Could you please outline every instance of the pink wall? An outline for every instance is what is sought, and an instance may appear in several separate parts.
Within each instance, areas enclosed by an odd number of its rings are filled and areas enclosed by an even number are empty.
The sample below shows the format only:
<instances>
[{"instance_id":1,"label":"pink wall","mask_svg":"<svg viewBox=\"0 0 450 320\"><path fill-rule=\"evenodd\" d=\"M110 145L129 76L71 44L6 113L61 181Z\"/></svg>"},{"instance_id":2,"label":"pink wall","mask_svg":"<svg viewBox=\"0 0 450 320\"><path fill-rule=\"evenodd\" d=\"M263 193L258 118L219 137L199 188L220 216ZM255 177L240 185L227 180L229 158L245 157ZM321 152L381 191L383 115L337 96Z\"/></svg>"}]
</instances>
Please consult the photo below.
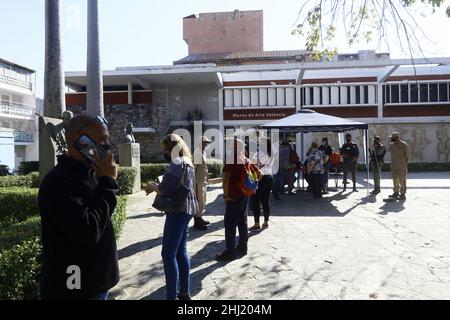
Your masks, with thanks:
<instances>
[{"instance_id":1,"label":"pink wall","mask_svg":"<svg viewBox=\"0 0 450 320\"><path fill-rule=\"evenodd\" d=\"M183 19L183 37L188 45L189 54L214 53L250 51L263 51L263 11L242 11L211 13L202 13L197 16L191 16Z\"/></svg>"}]
</instances>

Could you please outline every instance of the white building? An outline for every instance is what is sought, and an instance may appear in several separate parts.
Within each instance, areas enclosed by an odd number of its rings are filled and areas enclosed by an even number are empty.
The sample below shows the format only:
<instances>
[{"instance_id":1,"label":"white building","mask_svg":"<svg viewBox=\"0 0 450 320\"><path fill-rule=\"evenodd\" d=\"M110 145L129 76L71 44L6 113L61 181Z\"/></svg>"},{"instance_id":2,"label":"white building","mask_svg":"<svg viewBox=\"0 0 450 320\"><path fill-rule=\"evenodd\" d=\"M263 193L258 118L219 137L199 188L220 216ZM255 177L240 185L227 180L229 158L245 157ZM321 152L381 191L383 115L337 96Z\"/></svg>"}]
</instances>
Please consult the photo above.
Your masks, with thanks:
<instances>
[{"instance_id":1,"label":"white building","mask_svg":"<svg viewBox=\"0 0 450 320\"><path fill-rule=\"evenodd\" d=\"M22 161L34 161L38 160L37 129L35 94L35 71L6 60L0 58L0 165L7 165L11 171L18 170Z\"/></svg>"}]
</instances>

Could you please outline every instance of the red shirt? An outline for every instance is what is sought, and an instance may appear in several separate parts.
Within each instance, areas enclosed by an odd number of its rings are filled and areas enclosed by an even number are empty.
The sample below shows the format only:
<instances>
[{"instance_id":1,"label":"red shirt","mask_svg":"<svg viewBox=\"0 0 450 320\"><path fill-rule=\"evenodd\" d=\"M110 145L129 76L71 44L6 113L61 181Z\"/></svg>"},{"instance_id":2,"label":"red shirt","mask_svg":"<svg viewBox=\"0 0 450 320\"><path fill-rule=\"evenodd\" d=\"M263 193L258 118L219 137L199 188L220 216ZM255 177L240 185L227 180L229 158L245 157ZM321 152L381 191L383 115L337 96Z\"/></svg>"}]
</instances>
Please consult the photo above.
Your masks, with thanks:
<instances>
[{"instance_id":1,"label":"red shirt","mask_svg":"<svg viewBox=\"0 0 450 320\"><path fill-rule=\"evenodd\" d=\"M228 197L235 200L239 199L245 196L245 195L239 188L237 183L241 178L242 172L243 174L244 164L226 164L224 167L223 172L225 173L229 173L230 175L228 187Z\"/></svg>"}]
</instances>

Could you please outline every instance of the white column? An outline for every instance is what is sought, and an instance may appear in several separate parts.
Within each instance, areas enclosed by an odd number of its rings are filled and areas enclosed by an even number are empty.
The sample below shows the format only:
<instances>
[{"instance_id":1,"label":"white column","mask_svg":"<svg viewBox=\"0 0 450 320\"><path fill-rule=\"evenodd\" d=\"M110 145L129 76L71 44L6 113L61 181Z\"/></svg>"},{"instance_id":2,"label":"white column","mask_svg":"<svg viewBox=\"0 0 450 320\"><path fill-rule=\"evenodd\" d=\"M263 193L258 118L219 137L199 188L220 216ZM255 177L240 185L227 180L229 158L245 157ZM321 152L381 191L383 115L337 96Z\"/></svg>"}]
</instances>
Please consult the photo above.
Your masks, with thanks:
<instances>
[{"instance_id":1,"label":"white column","mask_svg":"<svg viewBox=\"0 0 450 320\"><path fill-rule=\"evenodd\" d=\"M376 90L376 86L372 85L369 85L368 88L368 103L371 104L375 104L376 102L376 98L375 94Z\"/></svg>"},{"instance_id":2,"label":"white column","mask_svg":"<svg viewBox=\"0 0 450 320\"><path fill-rule=\"evenodd\" d=\"M313 104L311 102L310 91L310 87L304 87L305 93L305 105L309 105Z\"/></svg>"},{"instance_id":3,"label":"white column","mask_svg":"<svg viewBox=\"0 0 450 320\"><path fill-rule=\"evenodd\" d=\"M383 90L383 86L382 84L378 84L378 88L377 97L378 95L377 107L378 111L377 109L378 118L383 118Z\"/></svg>"},{"instance_id":4,"label":"white column","mask_svg":"<svg viewBox=\"0 0 450 320\"><path fill-rule=\"evenodd\" d=\"M133 104L133 85L132 83L128 83L128 103L129 105Z\"/></svg>"},{"instance_id":5,"label":"white column","mask_svg":"<svg viewBox=\"0 0 450 320\"><path fill-rule=\"evenodd\" d=\"M322 105L329 105L330 103L330 87L325 86L323 87L322 88Z\"/></svg>"},{"instance_id":6,"label":"white column","mask_svg":"<svg viewBox=\"0 0 450 320\"><path fill-rule=\"evenodd\" d=\"M251 90L251 106L254 107L259 106L259 90L254 88L252 89Z\"/></svg>"},{"instance_id":7,"label":"white column","mask_svg":"<svg viewBox=\"0 0 450 320\"><path fill-rule=\"evenodd\" d=\"M242 93L241 89L233 89L233 93L234 101L233 106L236 107L241 107L242 105Z\"/></svg>"},{"instance_id":8,"label":"white column","mask_svg":"<svg viewBox=\"0 0 450 320\"><path fill-rule=\"evenodd\" d=\"M313 104L316 105L320 105L320 92L321 88L317 86L313 88Z\"/></svg>"},{"instance_id":9,"label":"white column","mask_svg":"<svg viewBox=\"0 0 450 320\"><path fill-rule=\"evenodd\" d=\"M356 87L354 86L350 86L350 104L356 104Z\"/></svg>"},{"instance_id":10,"label":"white column","mask_svg":"<svg viewBox=\"0 0 450 320\"><path fill-rule=\"evenodd\" d=\"M224 92L223 88L218 90L218 95L219 99L218 99L219 119L219 136L220 134L219 141L219 148L218 152L220 153L220 160L224 160L225 151L224 146L224 121L223 117L224 109ZM227 91L231 91L229 90L225 90L225 92Z\"/></svg>"},{"instance_id":11,"label":"white column","mask_svg":"<svg viewBox=\"0 0 450 320\"><path fill-rule=\"evenodd\" d=\"M222 96L222 102L223 100L223 91L225 95L225 107L230 108L228 107L233 107L233 90L227 89L223 90L222 88L220 96Z\"/></svg>"},{"instance_id":12,"label":"white column","mask_svg":"<svg viewBox=\"0 0 450 320\"><path fill-rule=\"evenodd\" d=\"M340 86L340 93L341 95L340 100L340 104L348 104L347 90L347 86Z\"/></svg>"},{"instance_id":13,"label":"white column","mask_svg":"<svg viewBox=\"0 0 450 320\"><path fill-rule=\"evenodd\" d=\"M339 87L337 86L332 86L330 87L331 93L331 104L334 105L338 105L339 103Z\"/></svg>"},{"instance_id":14,"label":"white column","mask_svg":"<svg viewBox=\"0 0 450 320\"><path fill-rule=\"evenodd\" d=\"M360 104L365 104L365 89L364 91L365 86L363 85L361 85L360 88Z\"/></svg>"}]
</instances>

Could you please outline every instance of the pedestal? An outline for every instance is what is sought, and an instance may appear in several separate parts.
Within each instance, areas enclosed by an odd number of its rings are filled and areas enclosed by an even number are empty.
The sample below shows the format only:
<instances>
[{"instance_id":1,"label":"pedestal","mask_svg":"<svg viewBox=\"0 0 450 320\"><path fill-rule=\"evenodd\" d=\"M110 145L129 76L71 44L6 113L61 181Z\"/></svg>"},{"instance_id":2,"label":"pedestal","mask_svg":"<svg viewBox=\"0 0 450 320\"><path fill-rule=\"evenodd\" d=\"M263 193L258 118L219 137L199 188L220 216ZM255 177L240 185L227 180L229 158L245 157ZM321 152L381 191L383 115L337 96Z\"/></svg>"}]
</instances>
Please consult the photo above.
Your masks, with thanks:
<instances>
[{"instance_id":1,"label":"pedestal","mask_svg":"<svg viewBox=\"0 0 450 320\"><path fill-rule=\"evenodd\" d=\"M40 116L39 119L39 182L41 183L43 179L52 168L56 166L57 162L56 154L57 148L56 144L51 137L48 127L54 125L52 126L56 126L62 123L62 119L49 118Z\"/></svg>"},{"instance_id":2,"label":"pedestal","mask_svg":"<svg viewBox=\"0 0 450 320\"><path fill-rule=\"evenodd\" d=\"M127 144L119 144L119 157L121 166L132 167L136 168L136 174L135 181L133 189L133 193L139 192L141 189L141 183L140 160L140 145L137 143L131 143Z\"/></svg>"}]
</instances>

